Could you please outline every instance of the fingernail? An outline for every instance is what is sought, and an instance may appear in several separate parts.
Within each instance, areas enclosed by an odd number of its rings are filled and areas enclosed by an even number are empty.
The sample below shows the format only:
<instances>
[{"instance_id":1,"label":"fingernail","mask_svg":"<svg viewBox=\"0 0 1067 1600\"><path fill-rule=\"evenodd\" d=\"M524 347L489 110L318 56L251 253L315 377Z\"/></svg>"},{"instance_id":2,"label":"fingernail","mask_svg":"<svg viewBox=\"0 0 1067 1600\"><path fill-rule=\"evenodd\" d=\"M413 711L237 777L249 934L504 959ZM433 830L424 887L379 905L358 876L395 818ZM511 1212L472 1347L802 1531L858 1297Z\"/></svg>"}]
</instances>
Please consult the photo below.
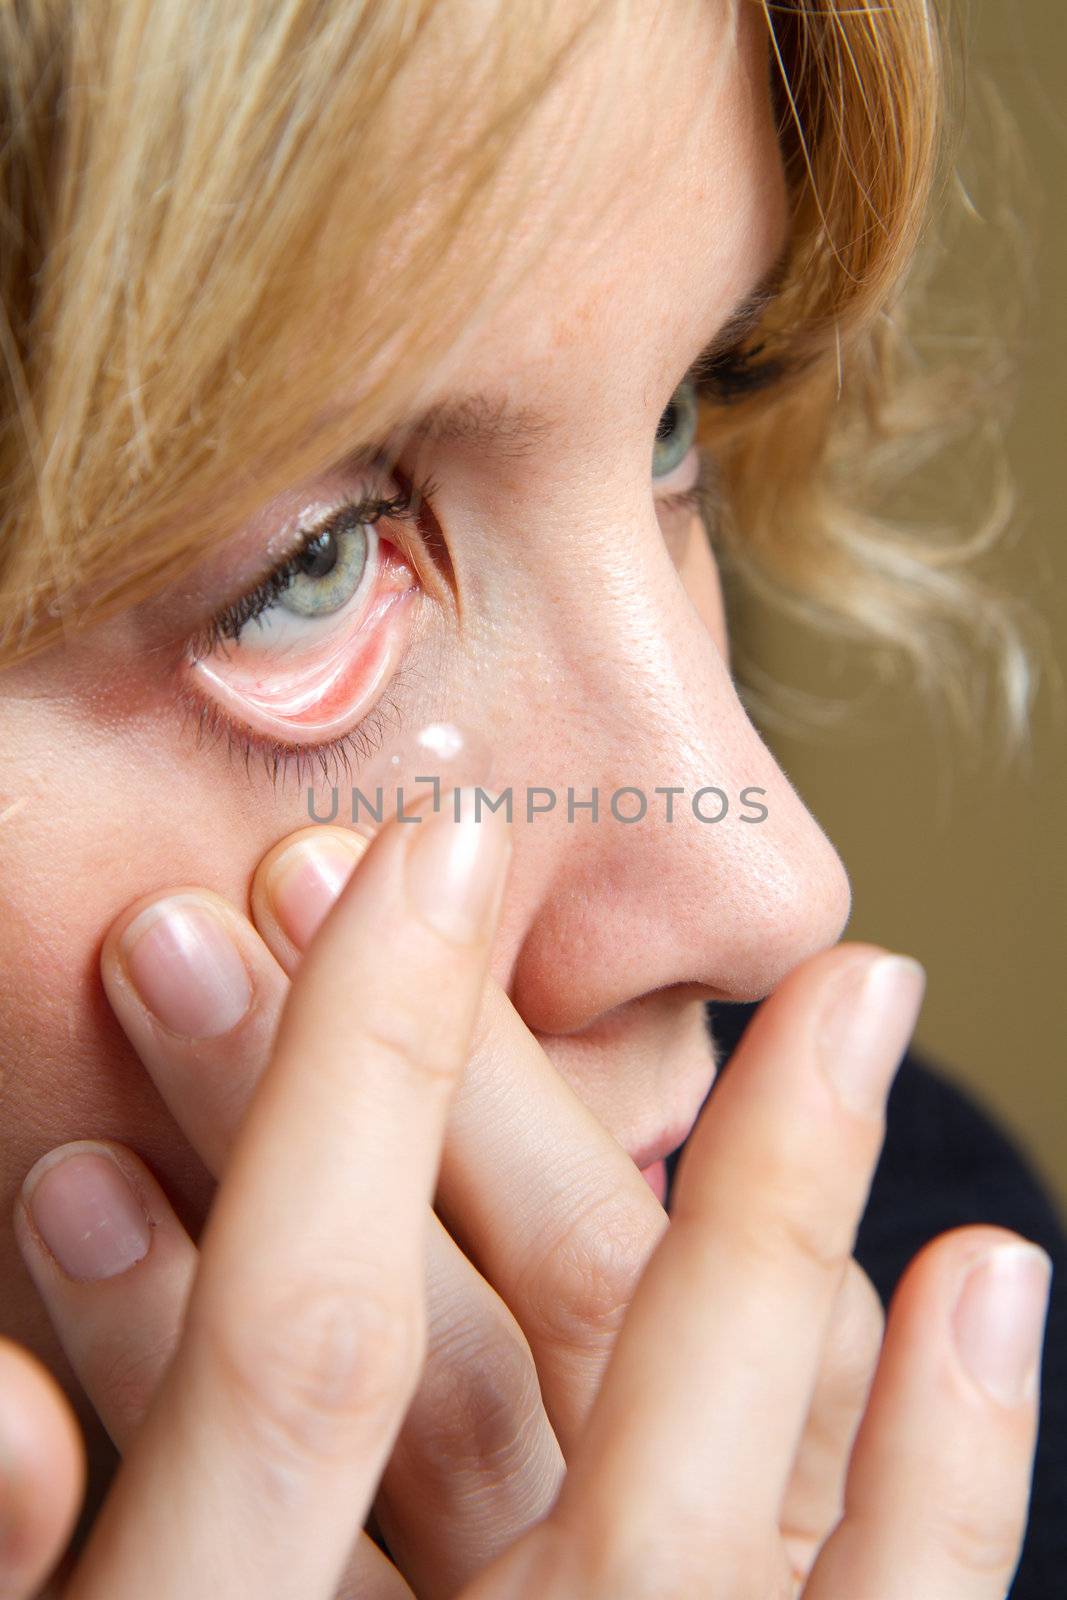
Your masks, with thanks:
<instances>
[{"instance_id":1,"label":"fingernail","mask_svg":"<svg viewBox=\"0 0 1067 1600\"><path fill-rule=\"evenodd\" d=\"M94 1149L51 1152L32 1167L23 1184L23 1195L37 1232L65 1275L83 1281L99 1281L119 1275L144 1258L151 1243L151 1228L142 1206L121 1169L111 1157Z\"/></svg>"},{"instance_id":2,"label":"fingernail","mask_svg":"<svg viewBox=\"0 0 1067 1600\"><path fill-rule=\"evenodd\" d=\"M409 894L418 913L443 936L458 944L470 944L482 938L494 922L511 851L510 832L502 816L486 807L486 791L478 788L463 788L444 794L439 812L424 813L422 823L413 826L406 858L406 881Z\"/></svg>"},{"instance_id":3,"label":"fingernail","mask_svg":"<svg viewBox=\"0 0 1067 1600\"><path fill-rule=\"evenodd\" d=\"M1052 1269L1049 1256L1035 1244L1020 1242L995 1246L969 1271L953 1312L954 1336L961 1363L971 1378L995 1401L1013 1407L1035 1396Z\"/></svg>"},{"instance_id":4,"label":"fingernail","mask_svg":"<svg viewBox=\"0 0 1067 1600\"><path fill-rule=\"evenodd\" d=\"M824 1068L850 1110L866 1115L879 1115L917 1019L925 987L925 971L914 958L887 953L862 962L854 962L840 974L823 1013L819 1035L819 1046Z\"/></svg>"},{"instance_id":5,"label":"fingernail","mask_svg":"<svg viewBox=\"0 0 1067 1600\"><path fill-rule=\"evenodd\" d=\"M299 841L280 854L271 864L267 876L266 891L279 926L298 951L305 950L336 900L366 848L366 841L353 833L350 838L342 835L323 836Z\"/></svg>"},{"instance_id":6,"label":"fingernail","mask_svg":"<svg viewBox=\"0 0 1067 1600\"><path fill-rule=\"evenodd\" d=\"M127 971L144 1004L169 1031L190 1038L212 1038L230 1031L248 1011L253 989L244 961L220 918L193 896L177 896L151 905L134 920L122 937L122 949Z\"/></svg>"}]
</instances>

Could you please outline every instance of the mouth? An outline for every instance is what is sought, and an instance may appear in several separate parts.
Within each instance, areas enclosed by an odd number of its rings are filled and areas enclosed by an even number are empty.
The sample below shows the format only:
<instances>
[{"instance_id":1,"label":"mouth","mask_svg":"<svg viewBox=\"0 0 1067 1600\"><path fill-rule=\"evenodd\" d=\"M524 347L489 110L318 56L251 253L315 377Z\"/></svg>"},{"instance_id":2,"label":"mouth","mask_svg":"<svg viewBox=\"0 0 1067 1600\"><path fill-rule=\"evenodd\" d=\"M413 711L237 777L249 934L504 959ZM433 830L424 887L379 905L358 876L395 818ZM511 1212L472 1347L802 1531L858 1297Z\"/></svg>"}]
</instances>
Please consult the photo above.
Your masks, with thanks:
<instances>
[{"instance_id":1,"label":"mouth","mask_svg":"<svg viewBox=\"0 0 1067 1600\"><path fill-rule=\"evenodd\" d=\"M641 1170L641 1175L661 1206L666 1207L668 1182L666 1161L662 1159Z\"/></svg>"},{"instance_id":2,"label":"mouth","mask_svg":"<svg viewBox=\"0 0 1067 1600\"><path fill-rule=\"evenodd\" d=\"M664 1162L688 1140L698 1120L718 1075L719 1054L711 1040L711 1062L705 1061L701 1077L701 1087L689 1102L691 1109L684 1118L677 1118L652 1136L632 1146L624 1145L631 1159L657 1192L659 1186L651 1180L650 1171L665 1184Z\"/></svg>"},{"instance_id":3,"label":"mouth","mask_svg":"<svg viewBox=\"0 0 1067 1600\"><path fill-rule=\"evenodd\" d=\"M689 1124L660 1135L637 1150L628 1152L635 1165L643 1172L675 1152L685 1141L695 1125L696 1116Z\"/></svg>"},{"instance_id":4,"label":"mouth","mask_svg":"<svg viewBox=\"0 0 1067 1600\"><path fill-rule=\"evenodd\" d=\"M688 1033L688 1037L641 1041L660 1058L660 1083L670 1085L668 1121L661 1107L662 1122L648 1130L613 1131L615 1138L662 1203L667 1185L666 1163L690 1138L718 1075L722 1055L710 1028L705 1004L702 1000L699 1009L699 1043ZM605 1033L605 1023L620 1021L616 1015L599 1020L596 1042L609 1048L619 1042L615 1030ZM687 1031L692 1029L694 1015L691 1011L689 1017L683 1020ZM603 1118L604 1125L611 1129L610 1120ZM668 1095L662 1094L657 1099L666 1100Z\"/></svg>"},{"instance_id":5,"label":"mouth","mask_svg":"<svg viewBox=\"0 0 1067 1600\"><path fill-rule=\"evenodd\" d=\"M667 1194L667 1158L683 1145L695 1128L718 1073L713 1072L705 1082L693 1111L681 1122L672 1122L668 1128L634 1149L627 1149L627 1154L661 1205L665 1205Z\"/></svg>"}]
</instances>

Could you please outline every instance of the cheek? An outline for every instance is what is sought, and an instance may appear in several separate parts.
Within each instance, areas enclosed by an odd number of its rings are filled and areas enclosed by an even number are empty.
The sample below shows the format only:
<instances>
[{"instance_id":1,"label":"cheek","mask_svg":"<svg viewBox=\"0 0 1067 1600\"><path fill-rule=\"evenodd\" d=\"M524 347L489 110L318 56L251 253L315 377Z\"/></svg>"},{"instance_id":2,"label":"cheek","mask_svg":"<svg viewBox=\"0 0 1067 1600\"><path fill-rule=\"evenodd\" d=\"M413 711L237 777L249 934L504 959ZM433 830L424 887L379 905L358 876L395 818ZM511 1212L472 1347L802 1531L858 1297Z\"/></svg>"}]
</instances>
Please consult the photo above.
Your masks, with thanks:
<instances>
[{"instance_id":1,"label":"cheek","mask_svg":"<svg viewBox=\"0 0 1067 1600\"><path fill-rule=\"evenodd\" d=\"M98 973L99 948L110 924L127 905L143 894L185 885L209 886L245 910L250 874L269 845L303 820L300 794L251 785L220 759L189 760L189 749L151 730L121 736L39 706L15 719L0 706L0 733L8 756L0 827L0 880L4 885L4 914L0 921L0 1029L5 1067L0 1082L0 1179L8 1204L32 1160L59 1142L82 1137L108 1137L128 1143L154 1167L187 1223L202 1215L208 1189L204 1173L120 1032L105 999Z\"/></svg>"}]
</instances>

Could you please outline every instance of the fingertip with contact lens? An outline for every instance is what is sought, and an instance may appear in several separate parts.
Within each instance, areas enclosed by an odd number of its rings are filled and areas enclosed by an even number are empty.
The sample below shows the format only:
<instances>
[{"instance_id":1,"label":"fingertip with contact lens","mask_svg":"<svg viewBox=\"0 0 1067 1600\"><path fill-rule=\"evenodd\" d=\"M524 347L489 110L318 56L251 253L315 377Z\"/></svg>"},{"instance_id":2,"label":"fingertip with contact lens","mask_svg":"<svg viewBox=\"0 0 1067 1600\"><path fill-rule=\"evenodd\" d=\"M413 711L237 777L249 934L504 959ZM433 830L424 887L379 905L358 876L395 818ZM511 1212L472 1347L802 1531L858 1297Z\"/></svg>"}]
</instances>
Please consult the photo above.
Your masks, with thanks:
<instances>
[{"instance_id":1,"label":"fingertip with contact lens","mask_svg":"<svg viewBox=\"0 0 1067 1600\"><path fill-rule=\"evenodd\" d=\"M452 808L457 793L486 792L491 778L491 749L485 737L447 721L436 721L390 739L354 769L349 784L307 790L309 825L269 854L256 877L265 894L269 914L297 956L307 948L373 838L394 818L402 825L420 826L428 818Z\"/></svg>"},{"instance_id":2,"label":"fingertip with contact lens","mask_svg":"<svg viewBox=\"0 0 1067 1600\"><path fill-rule=\"evenodd\" d=\"M485 736L450 721L426 722L415 731L388 737L353 770L350 784L307 789L307 802L309 822L350 828L369 841L394 816L403 821L414 811L440 810L448 791L487 786L492 782L492 749Z\"/></svg>"}]
</instances>

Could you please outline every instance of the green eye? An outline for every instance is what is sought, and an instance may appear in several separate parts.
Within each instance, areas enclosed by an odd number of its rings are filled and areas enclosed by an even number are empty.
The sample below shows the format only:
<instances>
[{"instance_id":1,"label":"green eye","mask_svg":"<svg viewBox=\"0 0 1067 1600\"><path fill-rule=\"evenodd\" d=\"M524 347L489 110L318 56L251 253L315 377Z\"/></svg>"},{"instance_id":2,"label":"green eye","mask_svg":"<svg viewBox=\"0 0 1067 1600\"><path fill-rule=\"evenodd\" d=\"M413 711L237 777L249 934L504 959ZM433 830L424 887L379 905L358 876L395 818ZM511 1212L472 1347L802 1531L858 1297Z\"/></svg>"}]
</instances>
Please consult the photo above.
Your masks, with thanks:
<instances>
[{"instance_id":1,"label":"green eye","mask_svg":"<svg viewBox=\"0 0 1067 1600\"><path fill-rule=\"evenodd\" d=\"M691 380L685 380L676 390L661 418L657 430L653 453L653 477L666 477L680 464L695 442L698 418L698 401L696 388Z\"/></svg>"},{"instance_id":2,"label":"green eye","mask_svg":"<svg viewBox=\"0 0 1067 1600\"><path fill-rule=\"evenodd\" d=\"M292 562L288 584L278 597L278 604L293 613L308 617L326 615L340 610L358 589L366 570L368 555L366 527L358 522L351 521L345 526L325 529L309 542Z\"/></svg>"}]
</instances>

